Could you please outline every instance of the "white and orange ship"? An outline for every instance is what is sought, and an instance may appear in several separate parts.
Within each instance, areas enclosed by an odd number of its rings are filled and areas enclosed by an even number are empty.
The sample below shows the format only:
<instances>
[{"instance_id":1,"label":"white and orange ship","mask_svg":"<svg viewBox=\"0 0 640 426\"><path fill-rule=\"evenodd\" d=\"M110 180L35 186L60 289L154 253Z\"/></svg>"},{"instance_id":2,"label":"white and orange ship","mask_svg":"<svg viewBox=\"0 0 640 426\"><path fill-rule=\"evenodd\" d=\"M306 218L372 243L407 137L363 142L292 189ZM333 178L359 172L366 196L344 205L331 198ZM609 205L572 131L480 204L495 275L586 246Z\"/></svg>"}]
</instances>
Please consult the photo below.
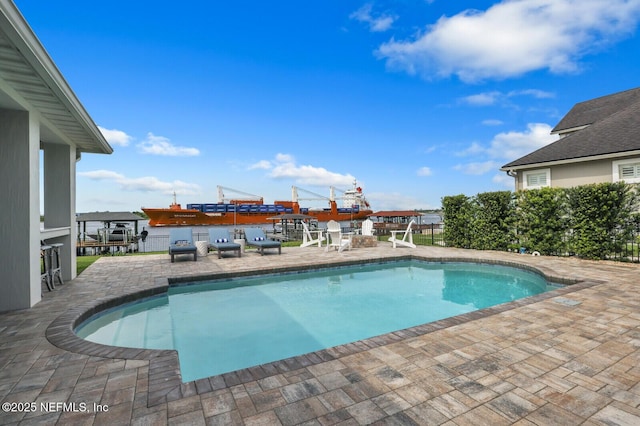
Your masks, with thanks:
<instances>
[{"instance_id":1,"label":"white and orange ship","mask_svg":"<svg viewBox=\"0 0 640 426\"><path fill-rule=\"evenodd\" d=\"M361 188L354 183L354 187L342 193L343 207L338 207L335 195L335 190L332 186L330 197L324 197L311 193L316 196L328 200L329 208L308 208L300 207L297 187L292 187L292 201L276 201L272 204L264 204L263 198L244 193L251 198L245 199L226 199L222 190L227 189L236 192L241 192L218 186L218 203L189 204L184 208L174 200L169 208L141 208L149 218L149 226L206 225L231 225L272 224L280 214L302 214L310 216L319 222L338 221L356 221L366 219L372 212Z\"/></svg>"}]
</instances>

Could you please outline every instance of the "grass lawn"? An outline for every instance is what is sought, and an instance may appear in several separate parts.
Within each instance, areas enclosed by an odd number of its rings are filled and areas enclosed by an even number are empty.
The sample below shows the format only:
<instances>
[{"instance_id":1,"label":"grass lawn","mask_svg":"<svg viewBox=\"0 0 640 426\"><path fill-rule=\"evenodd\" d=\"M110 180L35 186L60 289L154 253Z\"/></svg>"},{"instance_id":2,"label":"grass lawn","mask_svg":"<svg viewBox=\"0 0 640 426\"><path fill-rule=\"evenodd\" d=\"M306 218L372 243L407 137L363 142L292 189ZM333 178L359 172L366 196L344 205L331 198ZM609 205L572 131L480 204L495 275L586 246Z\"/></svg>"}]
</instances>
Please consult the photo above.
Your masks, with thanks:
<instances>
[{"instance_id":1,"label":"grass lawn","mask_svg":"<svg viewBox=\"0 0 640 426\"><path fill-rule=\"evenodd\" d=\"M112 255L90 255L88 256L77 256L77 275L79 275L88 267L100 258L104 256L110 257ZM137 253L127 254L127 256L138 256L143 255L160 254L164 252L148 252L146 253Z\"/></svg>"},{"instance_id":2,"label":"grass lawn","mask_svg":"<svg viewBox=\"0 0 640 426\"><path fill-rule=\"evenodd\" d=\"M84 270L102 256L98 255L94 255L92 256L77 256L77 275L81 274Z\"/></svg>"}]
</instances>

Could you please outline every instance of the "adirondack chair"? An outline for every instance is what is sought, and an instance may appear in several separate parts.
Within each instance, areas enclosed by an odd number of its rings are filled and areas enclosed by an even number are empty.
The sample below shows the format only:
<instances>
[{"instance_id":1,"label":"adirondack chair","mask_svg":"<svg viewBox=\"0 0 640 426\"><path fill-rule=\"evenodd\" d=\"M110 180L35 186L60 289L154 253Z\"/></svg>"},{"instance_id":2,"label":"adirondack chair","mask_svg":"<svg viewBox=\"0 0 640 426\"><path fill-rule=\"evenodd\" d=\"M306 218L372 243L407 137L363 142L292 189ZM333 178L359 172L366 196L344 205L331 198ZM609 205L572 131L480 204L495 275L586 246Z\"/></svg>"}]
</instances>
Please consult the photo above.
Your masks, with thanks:
<instances>
[{"instance_id":1,"label":"adirondack chair","mask_svg":"<svg viewBox=\"0 0 640 426\"><path fill-rule=\"evenodd\" d=\"M411 228L414 223L414 220L411 220L408 225L401 240L397 236L397 234L404 231L399 230L395 230L391 231L391 236L388 240L393 243L393 248L396 248L397 246L401 246L413 248L416 248L416 246L413 242L412 231L411 233Z\"/></svg>"},{"instance_id":2,"label":"adirondack chair","mask_svg":"<svg viewBox=\"0 0 640 426\"><path fill-rule=\"evenodd\" d=\"M303 242L300 247L307 247L315 244L319 247L321 247L323 241L325 241L322 230L311 231L308 226L305 222L301 222L303 229Z\"/></svg>"},{"instance_id":3,"label":"adirondack chair","mask_svg":"<svg viewBox=\"0 0 640 426\"><path fill-rule=\"evenodd\" d=\"M373 236L373 223L371 219L367 219L362 222L362 235L367 236Z\"/></svg>"},{"instance_id":4,"label":"adirondack chair","mask_svg":"<svg viewBox=\"0 0 640 426\"><path fill-rule=\"evenodd\" d=\"M327 223L327 233L328 243L325 251L328 252L331 247L335 249L339 252L351 248L351 234L343 234L339 223L333 220L332 220Z\"/></svg>"}]
</instances>

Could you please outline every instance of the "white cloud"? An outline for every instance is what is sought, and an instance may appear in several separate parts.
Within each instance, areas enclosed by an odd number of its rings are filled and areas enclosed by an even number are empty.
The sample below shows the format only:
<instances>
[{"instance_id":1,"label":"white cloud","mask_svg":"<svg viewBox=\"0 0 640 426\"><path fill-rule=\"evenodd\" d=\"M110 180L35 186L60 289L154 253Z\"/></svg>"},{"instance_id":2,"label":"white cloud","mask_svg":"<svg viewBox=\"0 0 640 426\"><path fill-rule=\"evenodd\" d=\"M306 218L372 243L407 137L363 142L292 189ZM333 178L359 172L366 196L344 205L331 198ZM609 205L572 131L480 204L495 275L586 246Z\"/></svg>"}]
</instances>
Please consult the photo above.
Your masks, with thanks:
<instances>
[{"instance_id":1,"label":"white cloud","mask_svg":"<svg viewBox=\"0 0 640 426\"><path fill-rule=\"evenodd\" d=\"M262 169L267 170L273 167L272 163L270 161L266 160L262 160L255 163L253 164L248 167L249 170Z\"/></svg>"},{"instance_id":2,"label":"white cloud","mask_svg":"<svg viewBox=\"0 0 640 426\"><path fill-rule=\"evenodd\" d=\"M501 164L495 161L491 160L490 161L480 162L476 162L464 164L459 164L453 167L455 170L460 171L465 174L474 175L482 175L490 171L494 170L498 170Z\"/></svg>"},{"instance_id":3,"label":"white cloud","mask_svg":"<svg viewBox=\"0 0 640 426\"><path fill-rule=\"evenodd\" d=\"M155 177L147 176L148 177L130 178L117 172L106 170L98 170L86 172L78 172L78 175L84 177L94 180L105 181L111 181L119 185L122 190L127 191L154 192L171 195L175 192L178 195L196 195L200 193L200 189L199 185L185 182L177 180L172 182L164 182Z\"/></svg>"},{"instance_id":4,"label":"white cloud","mask_svg":"<svg viewBox=\"0 0 640 426\"><path fill-rule=\"evenodd\" d=\"M105 138L110 145L123 146L128 146L133 138L124 132L120 130L114 129L108 129L98 126L98 128Z\"/></svg>"},{"instance_id":5,"label":"white cloud","mask_svg":"<svg viewBox=\"0 0 640 426\"><path fill-rule=\"evenodd\" d=\"M492 158L498 158L511 161L521 157L548 144L556 141L558 137L554 135L550 135L552 128L548 124L542 123L531 123L527 125L527 130L523 132L518 132L514 131L497 134L493 139L490 146L487 151Z\"/></svg>"},{"instance_id":6,"label":"white cloud","mask_svg":"<svg viewBox=\"0 0 640 426\"><path fill-rule=\"evenodd\" d=\"M426 167L420 167L422 168L418 169L417 174L419 176L431 176L433 173L431 169L431 168L424 166Z\"/></svg>"},{"instance_id":7,"label":"white cloud","mask_svg":"<svg viewBox=\"0 0 640 426\"><path fill-rule=\"evenodd\" d=\"M288 154L279 153L277 154L276 155L276 162L281 163L291 163L295 162L295 158L292 155Z\"/></svg>"},{"instance_id":8,"label":"white cloud","mask_svg":"<svg viewBox=\"0 0 640 426\"><path fill-rule=\"evenodd\" d=\"M477 106L488 106L496 104L502 96L501 92L494 91L492 92L487 92L468 96L463 98L463 102L470 105Z\"/></svg>"},{"instance_id":9,"label":"white cloud","mask_svg":"<svg viewBox=\"0 0 640 426\"><path fill-rule=\"evenodd\" d=\"M330 171L324 168L310 165L298 165L295 159L292 155L278 153L273 161L266 160L262 160L248 167L251 169L270 169L269 176L276 179L291 179L299 184L319 186L351 186L356 179L350 174L342 174Z\"/></svg>"},{"instance_id":10,"label":"white cloud","mask_svg":"<svg viewBox=\"0 0 640 426\"><path fill-rule=\"evenodd\" d=\"M377 17L373 17L372 12L372 4L365 4L349 16L352 19L362 22L367 23L371 32L383 32L390 29L397 17L383 14Z\"/></svg>"},{"instance_id":11,"label":"white cloud","mask_svg":"<svg viewBox=\"0 0 640 426\"><path fill-rule=\"evenodd\" d=\"M555 93L545 91L537 89L524 89L522 90L512 91L507 94L508 97L519 96L530 96L538 99L542 99L555 98Z\"/></svg>"},{"instance_id":12,"label":"white cloud","mask_svg":"<svg viewBox=\"0 0 640 426\"><path fill-rule=\"evenodd\" d=\"M124 175L118 173L113 171L105 170L95 170L97 171L83 172L78 172L77 175L87 177L93 180L116 180L125 179Z\"/></svg>"},{"instance_id":13,"label":"white cloud","mask_svg":"<svg viewBox=\"0 0 640 426\"><path fill-rule=\"evenodd\" d=\"M509 176L505 173L501 173L493 176L492 181L493 182L500 185L510 189L514 189L515 185L514 178Z\"/></svg>"},{"instance_id":14,"label":"white cloud","mask_svg":"<svg viewBox=\"0 0 640 426\"><path fill-rule=\"evenodd\" d=\"M197 148L183 147L173 145L168 138L160 136L155 136L152 132L148 132L146 140L137 145L139 149L142 153L147 154L166 156L197 156L201 153Z\"/></svg>"},{"instance_id":15,"label":"white cloud","mask_svg":"<svg viewBox=\"0 0 640 426\"><path fill-rule=\"evenodd\" d=\"M501 79L518 76L531 71L546 69L553 73L568 73L577 71L582 57L633 33L640 17L640 0L504 0L483 11L469 9L450 17L444 16L409 40L390 40L380 46L376 53L381 58L385 59L388 68L429 77L435 76L444 77L456 75L463 81L472 82L489 78Z\"/></svg>"},{"instance_id":16,"label":"white cloud","mask_svg":"<svg viewBox=\"0 0 640 426\"><path fill-rule=\"evenodd\" d=\"M471 146L460 152L456 153L457 156L469 156L481 154L485 152L486 152L486 150L482 145L477 142L472 142Z\"/></svg>"},{"instance_id":17,"label":"white cloud","mask_svg":"<svg viewBox=\"0 0 640 426\"><path fill-rule=\"evenodd\" d=\"M506 93L498 91L485 92L467 96L460 99L460 102L466 104L473 106L490 106L498 104L505 106L512 106L509 102L510 98L521 96L527 96L539 99L546 99L555 97L554 93L544 91L537 89L524 89L520 90L517 90Z\"/></svg>"},{"instance_id":18,"label":"white cloud","mask_svg":"<svg viewBox=\"0 0 640 426\"><path fill-rule=\"evenodd\" d=\"M482 145L474 141L468 148L456 154L460 156L473 156L476 158L489 158L488 160L455 165L454 169L462 172L466 174L479 175L484 174L492 170L497 170L502 164L497 161L512 161L553 142L559 139L554 135L550 135L551 128L548 124L540 123L531 123L527 125L527 130L520 132L514 131L499 133L495 135L488 147Z\"/></svg>"}]
</instances>

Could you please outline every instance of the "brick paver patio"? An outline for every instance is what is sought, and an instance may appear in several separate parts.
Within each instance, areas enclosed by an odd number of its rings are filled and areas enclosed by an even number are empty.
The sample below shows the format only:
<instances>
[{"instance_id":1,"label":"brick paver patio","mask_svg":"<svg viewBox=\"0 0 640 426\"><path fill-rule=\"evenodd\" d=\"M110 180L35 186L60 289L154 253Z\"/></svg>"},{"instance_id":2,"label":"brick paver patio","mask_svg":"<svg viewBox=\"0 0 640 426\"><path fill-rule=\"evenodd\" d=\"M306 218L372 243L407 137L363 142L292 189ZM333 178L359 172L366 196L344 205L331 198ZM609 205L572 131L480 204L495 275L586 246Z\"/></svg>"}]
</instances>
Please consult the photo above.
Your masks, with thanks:
<instances>
[{"instance_id":1,"label":"brick paver patio","mask_svg":"<svg viewBox=\"0 0 640 426\"><path fill-rule=\"evenodd\" d=\"M77 278L52 292L45 291L43 300L32 309L0 314L0 424L155 424L340 425L378 424L383 425L509 425L639 425L640 417L640 265L582 261L574 258L535 257L505 253L426 247L393 249L384 241L378 247L326 253L320 248L283 248L282 255L248 252L241 257L200 257L197 262L179 258L172 265L168 255L124 256L100 259ZM193 382L181 383L176 352L113 348L84 341L72 335L72 326L94 308L114 304L113 299L130 300L134 293L163 291L169 278L181 279L197 276L273 270L338 262L358 262L408 256L439 260L460 259L519 264L536 269L557 280L577 283L544 295L322 351Z\"/></svg>"}]
</instances>

